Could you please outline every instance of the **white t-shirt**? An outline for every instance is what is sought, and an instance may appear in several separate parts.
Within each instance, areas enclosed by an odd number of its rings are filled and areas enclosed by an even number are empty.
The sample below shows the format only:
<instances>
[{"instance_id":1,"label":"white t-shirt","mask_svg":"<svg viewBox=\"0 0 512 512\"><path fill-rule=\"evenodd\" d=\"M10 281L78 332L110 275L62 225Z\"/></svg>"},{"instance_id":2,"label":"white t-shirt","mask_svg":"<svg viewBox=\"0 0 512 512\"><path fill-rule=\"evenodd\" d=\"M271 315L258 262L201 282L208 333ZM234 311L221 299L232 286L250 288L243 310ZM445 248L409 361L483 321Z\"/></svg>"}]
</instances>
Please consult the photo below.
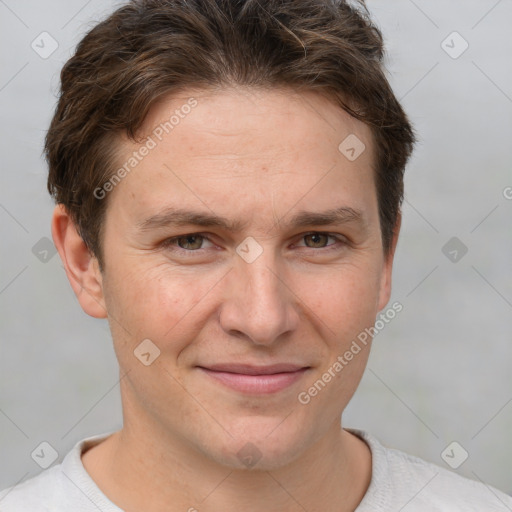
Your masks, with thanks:
<instances>
[{"instance_id":1,"label":"white t-shirt","mask_svg":"<svg viewBox=\"0 0 512 512\"><path fill-rule=\"evenodd\" d=\"M376 438L364 431L353 429L345 429L364 440L370 448L372 455L372 475L369 488L355 512L506 512L512 512L512 497L488 485L461 477L455 473L400 451L384 447ZM62 462L19 484L0 492L0 512L99 512L124 512L104 495L86 471L81 461L81 453L109 436L111 432L87 438L77 443L65 457Z\"/></svg>"}]
</instances>

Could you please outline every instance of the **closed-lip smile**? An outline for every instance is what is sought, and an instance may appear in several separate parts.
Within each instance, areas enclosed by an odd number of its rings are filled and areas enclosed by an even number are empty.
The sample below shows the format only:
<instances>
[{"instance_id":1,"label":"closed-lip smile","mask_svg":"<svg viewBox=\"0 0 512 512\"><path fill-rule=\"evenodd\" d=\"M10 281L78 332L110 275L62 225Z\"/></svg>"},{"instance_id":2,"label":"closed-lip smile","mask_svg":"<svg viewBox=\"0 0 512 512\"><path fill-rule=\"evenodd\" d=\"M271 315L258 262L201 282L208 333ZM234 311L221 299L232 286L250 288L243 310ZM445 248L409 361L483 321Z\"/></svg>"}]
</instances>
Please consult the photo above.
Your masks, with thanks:
<instances>
[{"instance_id":1,"label":"closed-lip smile","mask_svg":"<svg viewBox=\"0 0 512 512\"><path fill-rule=\"evenodd\" d=\"M309 368L308 366L286 363L280 363L262 366L236 363L224 363L205 366L198 366L198 368L211 377L221 383L230 388L243 393L258 394L266 394L278 392L288 387L299 380Z\"/></svg>"}]
</instances>

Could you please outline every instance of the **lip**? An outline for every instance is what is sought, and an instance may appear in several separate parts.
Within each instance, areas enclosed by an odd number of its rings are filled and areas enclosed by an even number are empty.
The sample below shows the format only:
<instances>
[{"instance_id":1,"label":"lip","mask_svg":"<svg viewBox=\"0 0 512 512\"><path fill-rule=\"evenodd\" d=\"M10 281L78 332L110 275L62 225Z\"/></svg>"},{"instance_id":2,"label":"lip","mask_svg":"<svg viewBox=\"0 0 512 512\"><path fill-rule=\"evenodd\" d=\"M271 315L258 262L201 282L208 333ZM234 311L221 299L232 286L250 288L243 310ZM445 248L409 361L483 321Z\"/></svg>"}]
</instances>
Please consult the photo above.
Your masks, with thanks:
<instances>
[{"instance_id":1,"label":"lip","mask_svg":"<svg viewBox=\"0 0 512 512\"><path fill-rule=\"evenodd\" d=\"M212 378L230 388L243 393L256 394L266 394L275 393L284 389L290 386L299 380L310 367L284 363L265 366L257 366L242 364L218 364L207 367L197 367Z\"/></svg>"}]
</instances>

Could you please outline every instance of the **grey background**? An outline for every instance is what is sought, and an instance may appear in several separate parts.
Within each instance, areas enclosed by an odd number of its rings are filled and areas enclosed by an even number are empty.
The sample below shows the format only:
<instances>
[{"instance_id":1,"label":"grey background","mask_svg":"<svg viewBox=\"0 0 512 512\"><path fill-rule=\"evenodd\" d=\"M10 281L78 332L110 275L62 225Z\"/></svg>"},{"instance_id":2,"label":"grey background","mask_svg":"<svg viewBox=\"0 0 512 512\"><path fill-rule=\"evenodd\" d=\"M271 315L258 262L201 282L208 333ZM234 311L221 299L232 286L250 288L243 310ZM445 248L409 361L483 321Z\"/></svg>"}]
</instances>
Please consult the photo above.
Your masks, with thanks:
<instances>
[{"instance_id":1,"label":"grey background","mask_svg":"<svg viewBox=\"0 0 512 512\"><path fill-rule=\"evenodd\" d=\"M410 116L421 139L407 171L403 226L394 269L393 301L400 301L405 309L376 337L367 372L344 417L344 425L369 430L386 444L447 467L440 454L450 442L457 441L470 455L456 472L512 493L512 393L510 363L512 359L512 240L511 236L512 202L504 196L512 183L512 73L510 57L512 53L512 2L508 0L408 0L367 2L387 41L389 79ZM58 87L58 73L83 33L112 10L111 1L55 0L39 1L0 0L0 109L2 118L0 192L0 489L41 472L30 453L43 441L50 442L61 458L81 438L122 427L117 366L106 321L92 319L82 311L70 287L57 254L44 263L32 253L45 250L43 236L51 239L50 222L53 205L46 191L46 167L41 155L43 137L50 121ZM42 59L30 46L42 31L50 33L60 46L48 59ZM469 48L455 60L440 45L455 30L469 43ZM441 249L454 236L468 248L467 254L454 264ZM452 37L448 42L457 51L462 45Z\"/></svg>"}]
</instances>

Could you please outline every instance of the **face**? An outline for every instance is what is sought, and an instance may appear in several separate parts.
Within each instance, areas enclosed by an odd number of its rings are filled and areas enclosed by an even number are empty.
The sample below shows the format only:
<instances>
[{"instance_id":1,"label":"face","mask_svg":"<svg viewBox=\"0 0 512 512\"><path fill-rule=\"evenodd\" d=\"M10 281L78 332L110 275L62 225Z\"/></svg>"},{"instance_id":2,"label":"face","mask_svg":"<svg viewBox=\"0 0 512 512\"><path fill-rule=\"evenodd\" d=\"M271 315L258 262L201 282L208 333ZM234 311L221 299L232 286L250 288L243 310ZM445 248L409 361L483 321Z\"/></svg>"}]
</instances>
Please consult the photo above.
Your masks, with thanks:
<instances>
[{"instance_id":1,"label":"face","mask_svg":"<svg viewBox=\"0 0 512 512\"><path fill-rule=\"evenodd\" d=\"M260 468L275 468L294 460L336 425L360 380L368 358L369 343L348 361L344 356L360 332L371 326L389 299L391 260L383 253L373 169L371 130L328 101L312 93L298 95L288 91L231 89L220 92L196 91L163 100L151 110L143 126L146 142L142 144L122 143L119 163L120 167L136 152L140 158L127 175L108 192L108 206L103 236L105 266L102 281L102 292L112 331L115 349L123 374L121 386L126 428L177 444L226 466L241 467L239 449L256 450L262 454ZM339 146L350 135L357 143L356 152L340 151ZM179 119L167 133L161 127L178 109ZM354 160L362 144L367 148Z\"/></svg>"}]
</instances>

